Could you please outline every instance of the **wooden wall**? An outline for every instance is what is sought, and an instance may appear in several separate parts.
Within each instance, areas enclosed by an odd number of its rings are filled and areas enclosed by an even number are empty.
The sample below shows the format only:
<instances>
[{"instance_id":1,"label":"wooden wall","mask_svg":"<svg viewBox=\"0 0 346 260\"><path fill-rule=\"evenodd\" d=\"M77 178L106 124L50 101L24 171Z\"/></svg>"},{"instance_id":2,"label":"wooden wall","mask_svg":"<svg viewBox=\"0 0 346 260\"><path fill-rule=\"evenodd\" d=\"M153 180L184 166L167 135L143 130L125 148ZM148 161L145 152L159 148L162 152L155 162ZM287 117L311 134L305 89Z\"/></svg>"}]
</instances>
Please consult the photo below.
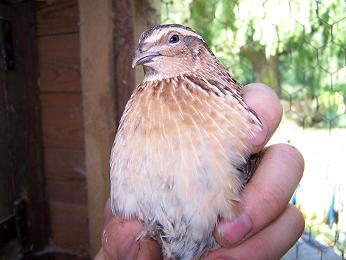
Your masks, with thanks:
<instances>
[{"instance_id":1,"label":"wooden wall","mask_svg":"<svg viewBox=\"0 0 346 260\"><path fill-rule=\"evenodd\" d=\"M131 68L131 59L135 48L134 39L138 40L139 34L149 25L160 18L153 8L149 8L149 2L159 7L160 0L78 0L48 0L37 4L37 30L40 94L41 104L46 186L46 192L48 200L51 237L54 243L65 249L73 249L83 253L89 252L92 257L100 247L103 223L103 209L105 200L109 197L109 154L118 123L125 105L135 85L134 72ZM138 83L141 73L137 69L136 76Z\"/></svg>"},{"instance_id":2,"label":"wooden wall","mask_svg":"<svg viewBox=\"0 0 346 260\"><path fill-rule=\"evenodd\" d=\"M46 194L48 202L51 236L52 242L64 249L71 249L82 254L87 253L89 246L87 200L84 148L83 114L82 103L80 61L78 0L55 0L38 3L36 16L39 68L39 79L42 120L46 189Z\"/></svg>"}]
</instances>

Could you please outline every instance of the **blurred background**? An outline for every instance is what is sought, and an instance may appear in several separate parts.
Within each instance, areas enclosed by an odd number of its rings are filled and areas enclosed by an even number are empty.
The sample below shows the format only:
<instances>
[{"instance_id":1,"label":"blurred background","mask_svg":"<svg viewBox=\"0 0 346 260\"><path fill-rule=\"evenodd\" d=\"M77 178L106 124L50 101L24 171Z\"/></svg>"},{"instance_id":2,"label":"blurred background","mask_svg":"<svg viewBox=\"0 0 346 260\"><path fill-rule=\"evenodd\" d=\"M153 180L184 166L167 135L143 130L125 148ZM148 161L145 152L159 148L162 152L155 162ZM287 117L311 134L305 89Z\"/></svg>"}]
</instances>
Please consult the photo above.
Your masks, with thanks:
<instances>
[{"instance_id":1,"label":"blurred background","mask_svg":"<svg viewBox=\"0 0 346 260\"><path fill-rule=\"evenodd\" d=\"M216 55L241 83L262 82L273 88L280 97L285 111L283 120L271 143L284 142L296 146L304 155L306 162L305 174L291 202L300 208L306 218L306 231L323 245L329 246L340 255L344 256L346 228L346 214L344 206L346 202L346 182L344 160L346 152L346 66L346 4L345 0L321 1L291 1L269 0L254 1L246 0L233 1L223 0L205 1L201 0L177 1L161 1L161 19L163 23L180 23L189 25L202 35ZM326 258L323 252L316 252L315 259ZM296 255L290 255L286 258L299 256L304 260L298 251Z\"/></svg>"},{"instance_id":2,"label":"blurred background","mask_svg":"<svg viewBox=\"0 0 346 260\"><path fill-rule=\"evenodd\" d=\"M162 23L179 23L189 26L202 35L212 50L237 80L243 83L262 82L273 88L281 99L284 109L284 119L270 143L284 142L296 146L305 157L306 167L304 176L291 201L304 213L307 231L283 259L344 259L346 247L346 174L344 163L346 152L346 2L342 0L285 0L141 0L40 0L34 1L0 0L0 221L0 259L40 258L45 259L90 259L98 250L102 232L104 203L109 196L108 165L109 152L123 109L136 83L141 82L142 70L132 71L130 64L140 33L150 25Z\"/></svg>"}]
</instances>

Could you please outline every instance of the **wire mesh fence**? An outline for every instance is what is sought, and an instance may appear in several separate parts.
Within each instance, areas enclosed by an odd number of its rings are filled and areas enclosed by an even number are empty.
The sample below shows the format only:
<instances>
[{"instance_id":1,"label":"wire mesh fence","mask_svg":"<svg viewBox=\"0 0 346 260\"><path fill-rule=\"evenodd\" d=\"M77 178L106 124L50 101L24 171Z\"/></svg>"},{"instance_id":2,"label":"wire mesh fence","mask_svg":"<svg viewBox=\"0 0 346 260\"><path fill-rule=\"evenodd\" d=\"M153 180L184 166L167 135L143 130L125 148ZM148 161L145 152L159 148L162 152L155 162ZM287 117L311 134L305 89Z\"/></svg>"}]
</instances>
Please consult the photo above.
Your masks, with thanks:
<instances>
[{"instance_id":1,"label":"wire mesh fence","mask_svg":"<svg viewBox=\"0 0 346 260\"><path fill-rule=\"evenodd\" d=\"M284 118L277 132L272 139L272 143L285 142L295 145L304 154L306 167L304 176L291 201L302 210L306 220L306 232L283 259L343 259L346 248L346 210L344 206L346 199L346 172L343 163L346 152L346 1L342 0L323 1L319 0L302 1L264 0L257 1L245 0L148 0L150 12L155 9L163 23L179 23L189 26L202 35L212 50L236 79L244 84L252 82L262 82L273 88L279 96L284 107Z\"/></svg>"}]
</instances>

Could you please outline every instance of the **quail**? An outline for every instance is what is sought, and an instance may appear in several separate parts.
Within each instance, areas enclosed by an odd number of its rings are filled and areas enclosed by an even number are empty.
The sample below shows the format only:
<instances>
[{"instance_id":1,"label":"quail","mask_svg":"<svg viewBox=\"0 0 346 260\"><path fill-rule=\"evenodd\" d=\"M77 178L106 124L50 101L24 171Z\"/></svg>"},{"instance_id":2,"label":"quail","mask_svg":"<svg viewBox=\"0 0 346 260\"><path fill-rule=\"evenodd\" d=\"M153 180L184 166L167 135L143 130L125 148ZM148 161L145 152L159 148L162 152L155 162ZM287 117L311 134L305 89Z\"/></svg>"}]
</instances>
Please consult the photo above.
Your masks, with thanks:
<instances>
[{"instance_id":1,"label":"quail","mask_svg":"<svg viewBox=\"0 0 346 260\"><path fill-rule=\"evenodd\" d=\"M203 38L188 27L176 24L154 26L142 33L133 61L132 66L142 65L144 70L144 79L135 89L123 113L111 152L110 162L111 196L112 212L126 218L135 218L143 222L145 229L138 239L148 236L157 240L160 244L164 259L198 259L205 253L218 247L213 235L213 231L220 218L232 220L239 210L240 193L249 176L250 167L249 140L262 126L256 114L244 103L241 94L242 87L229 73L208 47Z\"/></svg>"}]
</instances>

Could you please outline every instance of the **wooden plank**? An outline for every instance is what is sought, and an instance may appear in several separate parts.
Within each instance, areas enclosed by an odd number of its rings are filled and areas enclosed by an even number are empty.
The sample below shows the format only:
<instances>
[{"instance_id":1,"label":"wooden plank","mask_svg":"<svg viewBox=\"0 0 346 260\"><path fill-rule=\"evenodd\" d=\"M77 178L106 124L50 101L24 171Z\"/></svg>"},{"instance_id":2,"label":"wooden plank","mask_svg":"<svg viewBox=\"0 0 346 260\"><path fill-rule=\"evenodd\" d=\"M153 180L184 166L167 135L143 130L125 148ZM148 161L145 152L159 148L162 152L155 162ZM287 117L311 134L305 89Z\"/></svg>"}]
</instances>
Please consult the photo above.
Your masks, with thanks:
<instances>
[{"instance_id":1,"label":"wooden plank","mask_svg":"<svg viewBox=\"0 0 346 260\"><path fill-rule=\"evenodd\" d=\"M48 205L49 205L50 218L52 237L53 242L58 246L72 250L76 251L83 255L87 254L88 250L88 242L89 238L88 233L88 219L87 208L88 207L74 204L52 201L50 201Z\"/></svg>"},{"instance_id":2,"label":"wooden plank","mask_svg":"<svg viewBox=\"0 0 346 260\"><path fill-rule=\"evenodd\" d=\"M84 146L83 121L82 106L82 99L81 94L77 93L72 94L41 94L42 117L43 143L45 148L63 148L82 149Z\"/></svg>"},{"instance_id":3,"label":"wooden plank","mask_svg":"<svg viewBox=\"0 0 346 260\"><path fill-rule=\"evenodd\" d=\"M92 258L100 248L101 237L103 226L103 213L105 202L109 196L109 155L115 132L116 119L115 106L114 80L113 43L113 17L115 12L112 8L112 0L97 1L93 0L79 0L79 8L81 25L80 29L81 47L81 68L83 96L83 106L85 137L86 170L87 175L89 228L90 242L90 253ZM129 12L126 10L121 10L114 16L124 16ZM131 27L131 23L125 25ZM127 52L124 48L123 52Z\"/></svg>"},{"instance_id":4,"label":"wooden plank","mask_svg":"<svg viewBox=\"0 0 346 260\"><path fill-rule=\"evenodd\" d=\"M39 67L40 81L40 89L42 93L55 92L77 92L81 91L80 82L80 60L79 37L78 32L73 34L61 35L42 37L38 38Z\"/></svg>"},{"instance_id":5,"label":"wooden plank","mask_svg":"<svg viewBox=\"0 0 346 260\"><path fill-rule=\"evenodd\" d=\"M45 164L46 186L46 192L48 200L50 200L83 205L87 205L87 197L86 184L84 150L66 149L45 149Z\"/></svg>"},{"instance_id":6,"label":"wooden plank","mask_svg":"<svg viewBox=\"0 0 346 260\"><path fill-rule=\"evenodd\" d=\"M80 180L85 180L86 176L85 175L85 161L84 150L80 149L48 149L50 148L44 150L45 164L45 168L46 176L53 175L60 175L73 180L73 181Z\"/></svg>"},{"instance_id":7,"label":"wooden plank","mask_svg":"<svg viewBox=\"0 0 346 260\"><path fill-rule=\"evenodd\" d=\"M47 200L52 201L57 201L67 203L72 203L78 205L82 205L87 206L87 194L86 179L84 182L78 181L67 180L55 181L57 180L52 181L51 178L47 178L45 187L46 189ZM55 176L49 176L52 177L57 177Z\"/></svg>"},{"instance_id":8,"label":"wooden plank","mask_svg":"<svg viewBox=\"0 0 346 260\"><path fill-rule=\"evenodd\" d=\"M47 35L62 34L78 32L79 31L79 27L78 0L55 0L53 1L48 1L44 3L39 3L37 6L37 34L40 36Z\"/></svg>"}]
</instances>

